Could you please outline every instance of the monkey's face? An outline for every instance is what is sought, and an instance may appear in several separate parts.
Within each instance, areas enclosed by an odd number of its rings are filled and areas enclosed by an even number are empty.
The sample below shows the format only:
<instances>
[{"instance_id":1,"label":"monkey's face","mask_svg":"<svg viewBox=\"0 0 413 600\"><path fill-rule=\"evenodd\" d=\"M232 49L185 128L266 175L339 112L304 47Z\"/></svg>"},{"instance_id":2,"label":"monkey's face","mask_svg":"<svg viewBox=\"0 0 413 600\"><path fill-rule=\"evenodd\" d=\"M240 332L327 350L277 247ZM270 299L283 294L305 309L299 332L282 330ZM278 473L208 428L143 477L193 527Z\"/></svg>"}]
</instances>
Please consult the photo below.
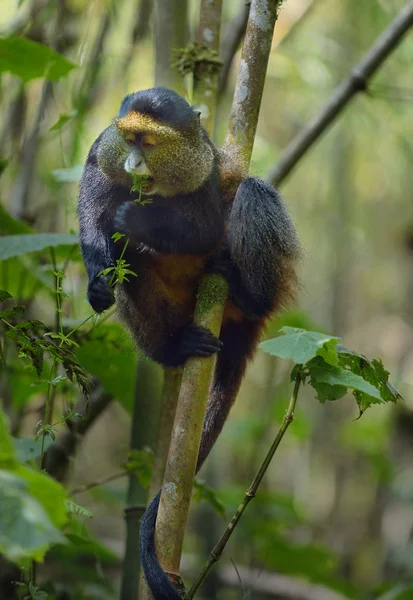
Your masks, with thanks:
<instances>
[{"instance_id":1,"label":"monkey's face","mask_svg":"<svg viewBox=\"0 0 413 600\"><path fill-rule=\"evenodd\" d=\"M119 183L130 187L136 177L146 180L141 189L144 195L157 194L168 197L197 190L211 173L214 159L213 148L197 120L184 131L176 129L166 123L157 121L148 115L132 111L123 117L116 120L103 134L99 149L99 164L104 173L111 179Z\"/></svg>"}]
</instances>

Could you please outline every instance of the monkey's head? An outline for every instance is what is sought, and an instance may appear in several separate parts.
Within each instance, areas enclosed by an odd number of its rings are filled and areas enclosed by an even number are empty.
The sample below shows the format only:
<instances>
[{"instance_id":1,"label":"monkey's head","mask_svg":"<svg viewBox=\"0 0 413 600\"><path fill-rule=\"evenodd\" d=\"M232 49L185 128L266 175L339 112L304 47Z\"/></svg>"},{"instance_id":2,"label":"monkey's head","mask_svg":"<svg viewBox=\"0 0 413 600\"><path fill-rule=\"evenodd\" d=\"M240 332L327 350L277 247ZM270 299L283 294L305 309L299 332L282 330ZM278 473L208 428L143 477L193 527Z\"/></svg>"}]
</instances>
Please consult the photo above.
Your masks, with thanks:
<instances>
[{"instance_id":1,"label":"monkey's head","mask_svg":"<svg viewBox=\"0 0 413 600\"><path fill-rule=\"evenodd\" d=\"M99 146L98 161L100 167L107 177L120 184L131 187L135 175L147 180L142 189L145 195L158 194L164 196L171 196L181 193L189 193L199 188L209 176L212 170L215 157L214 146L200 123L199 114L184 99L174 92L165 88L154 88L127 95L121 105L118 117L114 121L103 133Z\"/></svg>"}]
</instances>

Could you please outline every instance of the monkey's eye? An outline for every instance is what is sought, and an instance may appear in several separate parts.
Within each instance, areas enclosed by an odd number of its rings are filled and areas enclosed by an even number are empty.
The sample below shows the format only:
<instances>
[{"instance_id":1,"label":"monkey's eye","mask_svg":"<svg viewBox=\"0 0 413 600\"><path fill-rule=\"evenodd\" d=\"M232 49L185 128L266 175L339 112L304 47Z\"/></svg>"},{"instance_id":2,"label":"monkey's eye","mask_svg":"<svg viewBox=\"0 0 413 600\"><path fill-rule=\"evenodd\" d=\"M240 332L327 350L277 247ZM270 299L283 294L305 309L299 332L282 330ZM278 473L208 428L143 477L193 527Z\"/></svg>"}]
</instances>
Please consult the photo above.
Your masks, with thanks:
<instances>
[{"instance_id":1,"label":"monkey's eye","mask_svg":"<svg viewBox=\"0 0 413 600\"><path fill-rule=\"evenodd\" d=\"M155 136L149 134L147 135L142 136L141 141L141 147L144 149L152 149L156 145L156 141Z\"/></svg>"},{"instance_id":2,"label":"monkey's eye","mask_svg":"<svg viewBox=\"0 0 413 600\"><path fill-rule=\"evenodd\" d=\"M131 146L135 145L136 144L136 140L135 135L131 133L127 133L125 136L125 140L128 145Z\"/></svg>"}]
</instances>

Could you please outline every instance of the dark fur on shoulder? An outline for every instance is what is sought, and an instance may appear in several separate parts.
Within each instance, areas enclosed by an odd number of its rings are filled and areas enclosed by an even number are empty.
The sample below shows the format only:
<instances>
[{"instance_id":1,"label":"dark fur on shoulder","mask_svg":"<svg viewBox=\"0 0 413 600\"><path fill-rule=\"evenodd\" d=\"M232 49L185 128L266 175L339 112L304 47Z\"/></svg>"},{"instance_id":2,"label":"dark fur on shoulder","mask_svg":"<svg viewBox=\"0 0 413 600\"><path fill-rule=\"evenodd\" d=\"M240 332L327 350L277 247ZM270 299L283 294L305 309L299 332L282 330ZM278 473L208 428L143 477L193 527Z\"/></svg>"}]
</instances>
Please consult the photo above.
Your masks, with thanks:
<instances>
[{"instance_id":1,"label":"dark fur on shoulder","mask_svg":"<svg viewBox=\"0 0 413 600\"><path fill-rule=\"evenodd\" d=\"M296 282L295 266L300 254L299 243L292 223L277 191L264 181L248 177L236 153L227 148L218 152L200 124L198 115L186 101L175 93L164 88L155 88L127 95L118 112L123 125L118 131L116 121L96 140L88 156L80 184L79 201L80 238L83 257L89 277L88 298L94 310L101 312L113 304L115 297L108 280L98 274L106 268L114 265L124 245L124 238L115 244L111 237L117 231L126 234L129 244L124 257L137 276L117 287L116 300L120 315L127 324L138 346L150 357L166 367L180 366L191 356L206 357L218 352L215 373L207 408L197 466L199 470L219 435L238 391L248 361L253 355L266 319L292 298ZM219 339L210 332L192 323L199 280L205 272L219 272L228 280L230 289ZM157 561L154 536L159 499L158 495L146 512L141 525L140 549L145 576L155 600L179 600L180 596ZM135 150L135 165L145 169L159 187L150 197L151 203L143 206L133 201L130 191L131 176L127 170L130 143L138 145L146 133L138 127L149 128L155 143ZM134 123L128 138L124 135L129 123Z\"/></svg>"}]
</instances>

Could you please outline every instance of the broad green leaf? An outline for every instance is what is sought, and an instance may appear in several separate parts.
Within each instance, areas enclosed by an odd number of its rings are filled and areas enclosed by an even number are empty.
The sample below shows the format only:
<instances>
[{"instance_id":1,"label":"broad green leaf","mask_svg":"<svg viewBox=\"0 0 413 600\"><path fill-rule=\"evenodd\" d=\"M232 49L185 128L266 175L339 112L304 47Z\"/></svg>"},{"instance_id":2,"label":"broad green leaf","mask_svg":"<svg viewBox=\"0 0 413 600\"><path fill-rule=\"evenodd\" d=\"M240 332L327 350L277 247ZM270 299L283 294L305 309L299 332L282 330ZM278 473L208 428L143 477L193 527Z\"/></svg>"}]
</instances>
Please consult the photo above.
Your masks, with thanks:
<instances>
[{"instance_id":1,"label":"broad green leaf","mask_svg":"<svg viewBox=\"0 0 413 600\"><path fill-rule=\"evenodd\" d=\"M6 301L7 300L12 299L12 297L10 293L4 290L0 290L0 302Z\"/></svg>"},{"instance_id":2,"label":"broad green leaf","mask_svg":"<svg viewBox=\"0 0 413 600\"><path fill-rule=\"evenodd\" d=\"M310 362L307 366L310 374L310 382L318 394L319 400L323 402L326 400L335 400L343 396L346 392L346 387L371 397L371 402L381 403L382 401L379 390L361 377L349 370L339 367L335 367L323 362L320 360Z\"/></svg>"},{"instance_id":3,"label":"broad green leaf","mask_svg":"<svg viewBox=\"0 0 413 600\"><path fill-rule=\"evenodd\" d=\"M130 337L118 323L103 323L98 325L95 331L74 351L80 363L88 373L98 378L105 390L110 393L125 407L130 411L132 407L136 373L137 355Z\"/></svg>"},{"instance_id":4,"label":"broad green leaf","mask_svg":"<svg viewBox=\"0 0 413 600\"><path fill-rule=\"evenodd\" d=\"M4 260L24 254L38 251L46 249L50 247L65 246L72 246L78 244L78 237L76 234L56 233L43 233L41 234L13 235L0 237L0 261Z\"/></svg>"},{"instance_id":5,"label":"broad green leaf","mask_svg":"<svg viewBox=\"0 0 413 600\"><path fill-rule=\"evenodd\" d=\"M5 208L0 204L0 235L29 233L33 231L33 230L28 224L23 221L20 221L11 216Z\"/></svg>"},{"instance_id":6,"label":"broad green leaf","mask_svg":"<svg viewBox=\"0 0 413 600\"><path fill-rule=\"evenodd\" d=\"M83 169L83 165L75 165L75 166L68 168L55 169L52 172L53 177L60 183L68 183L79 182L82 174Z\"/></svg>"},{"instance_id":7,"label":"broad green leaf","mask_svg":"<svg viewBox=\"0 0 413 600\"><path fill-rule=\"evenodd\" d=\"M22 438L12 438L17 460L21 463L24 463L37 458L41 456L42 446L42 437L41 435L36 442L34 437ZM44 436L44 452L53 444L53 441L49 435Z\"/></svg>"},{"instance_id":8,"label":"broad green leaf","mask_svg":"<svg viewBox=\"0 0 413 600\"><path fill-rule=\"evenodd\" d=\"M55 131L59 130L68 122L78 114L78 111L74 109L69 113L61 113L58 120L50 129L50 131Z\"/></svg>"},{"instance_id":9,"label":"broad green leaf","mask_svg":"<svg viewBox=\"0 0 413 600\"><path fill-rule=\"evenodd\" d=\"M46 273L40 265L34 263L33 259L34 255L21 255L23 256L8 259L1 263L0 272L0 287L6 288L14 296L18 296L20 300L31 299L36 292L45 291L50 295L54 283L51 274Z\"/></svg>"},{"instance_id":10,"label":"broad green leaf","mask_svg":"<svg viewBox=\"0 0 413 600\"><path fill-rule=\"evenodd\" d=\"M62 534L54 527L44 507L29 491L30 484L16 473L0 470L0 552L14 562L24 558L32 558L40 562L51 544L64 541Z\"/></svg>"},{"instance_id":11,"label":"broad green leaf","mask_svg":"<svg viewBox=\"0 0 413 600\"><path fill-rule=\"evenodd\" d=\"M192 498L197 502L205 501L214 509L216 513L225 519L227 515L226 516L226 511L225 506L219 498L214 490L209 486L202 481L195 479L194 481Z\"/></svg>"},{"instance_id":12,"label":"broad green leaf","mask_svg":"<svg viewBox=\"0 0 413 600\"><path fill-rule=\"evenodd\" d=\"M339 338L321 333L294 328L285 326L280 330L285 334L275 338L261 343L260 346L265 352L286 359L290 359L299 364L304 364L316 356L326 343L330 343L328 349L324 353L330 357L333 350L333 346L338 343Z\"/></svg>"},{"instance_id":13,"label":"broad green leaf","mask_svg":"<svg viewBox=\"0 0 413 600\"><path fill-rule=\"evenodd\" d=\"M51 48L22 36L11 36L4 38L0 38L0 72L10 72L19 77L26 82L34 78L43 77L51 81L56 81L63 76L67 75L76 65L71 62Z\"/></svg>"},{"instance_id":14,"label":"broad green leaf","mask_svg":"<svg viewBox=\"0 0 413 600\"><path fill-rule=\"evenodd\" d=\"M26 482L28 493L38 501L47 513L48 517L53 525L60 528L67 522L68 518L65 502L67 498L67 492L64 487L48 475L44 473L36 471L24 465L18 465L12 472Z\"/></svg>"}]
</instances>

